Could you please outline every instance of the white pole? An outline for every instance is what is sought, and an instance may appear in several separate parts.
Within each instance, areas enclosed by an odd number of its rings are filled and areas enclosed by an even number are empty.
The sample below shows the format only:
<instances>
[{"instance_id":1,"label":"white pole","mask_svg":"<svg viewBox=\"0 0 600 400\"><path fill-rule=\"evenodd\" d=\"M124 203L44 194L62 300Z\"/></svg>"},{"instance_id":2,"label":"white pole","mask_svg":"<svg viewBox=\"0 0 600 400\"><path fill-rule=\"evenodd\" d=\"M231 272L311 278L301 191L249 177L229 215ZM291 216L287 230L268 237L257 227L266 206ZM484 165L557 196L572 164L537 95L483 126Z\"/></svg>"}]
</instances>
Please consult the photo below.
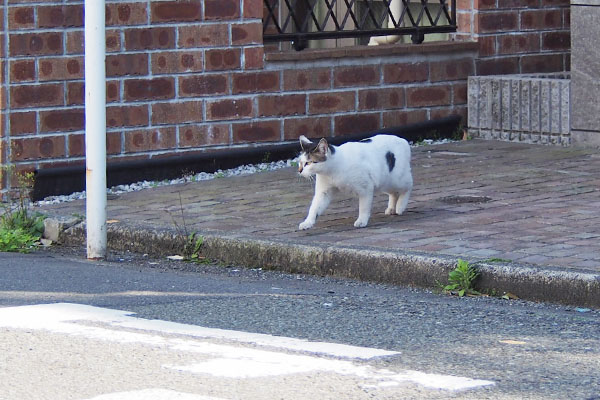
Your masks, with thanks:
<instances>
[{"instance_id":1,"label":"white pole","mask_svg":"<svg viewBox=\"0 0 600 400\"><path fill-rule=\"evenodd\" d=\"M106 257L107 236L106 229L106 98L105 53L105 0L85 0L84 12L85 16L85 121L86 169L86 194L87 259L101 259Z\"/></svg>"}]
</instances>

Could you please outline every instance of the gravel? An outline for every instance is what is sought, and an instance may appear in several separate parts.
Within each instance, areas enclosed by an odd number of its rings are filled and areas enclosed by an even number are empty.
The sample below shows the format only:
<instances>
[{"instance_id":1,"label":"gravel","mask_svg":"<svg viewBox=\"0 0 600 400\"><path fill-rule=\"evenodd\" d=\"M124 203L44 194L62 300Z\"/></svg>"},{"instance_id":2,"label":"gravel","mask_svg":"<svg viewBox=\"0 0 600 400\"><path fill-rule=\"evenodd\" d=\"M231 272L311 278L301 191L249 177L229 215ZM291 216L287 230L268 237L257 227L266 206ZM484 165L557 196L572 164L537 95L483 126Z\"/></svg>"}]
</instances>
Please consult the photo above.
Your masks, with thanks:
<instances>
[{"instance_id":1,"label":"gravel","mask_svg":"<svg viewBox=\"0 0 600 400\"><path fill-rule=\"evenodd\" d=\"M188 174L176 179L159 181L142 181L129 184L119 185L107 189L107 194L111 194L115 195L130 192L170 185L192 182L197 182L233 176L247 175L257 173L268 171L272 171L296 165L296 159L289 159L274 162L243 165L236 168L221 170L220 169L213 173L202 172L195 174ZM77 200L86 199L86 191L76 192L69 195L65 195L49 196L42 200L35 202L34 205L39 206L55 204ZM433 145L451 142L449 139L435 140L426 139L418 143L414 143L410 142L412 147L419 147L425 145Z\"/></svg>"}]
</instances>

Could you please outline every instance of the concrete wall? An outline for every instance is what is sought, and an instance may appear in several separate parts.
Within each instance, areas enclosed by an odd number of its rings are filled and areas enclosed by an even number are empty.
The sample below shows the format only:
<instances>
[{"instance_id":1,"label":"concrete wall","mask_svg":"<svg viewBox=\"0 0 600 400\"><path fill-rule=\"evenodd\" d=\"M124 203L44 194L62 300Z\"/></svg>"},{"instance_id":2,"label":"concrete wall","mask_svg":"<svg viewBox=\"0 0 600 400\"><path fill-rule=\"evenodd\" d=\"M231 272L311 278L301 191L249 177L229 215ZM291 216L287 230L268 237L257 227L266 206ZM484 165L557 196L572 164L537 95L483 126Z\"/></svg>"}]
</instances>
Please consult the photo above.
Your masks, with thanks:
<instances>
[{"instance_id":1,"label":"concrete wall","mask_svg":"<svg viewBox=\"0 0 600 400\"><path fill-rule=\"evenodd\" d=\"M597 40L600 36L600 0L573 0L571 5L573 25L572 32L571 106L572 118L572 137L574 145L583 145L600 146L600 48Z\"/></svg>"}]
</instances>

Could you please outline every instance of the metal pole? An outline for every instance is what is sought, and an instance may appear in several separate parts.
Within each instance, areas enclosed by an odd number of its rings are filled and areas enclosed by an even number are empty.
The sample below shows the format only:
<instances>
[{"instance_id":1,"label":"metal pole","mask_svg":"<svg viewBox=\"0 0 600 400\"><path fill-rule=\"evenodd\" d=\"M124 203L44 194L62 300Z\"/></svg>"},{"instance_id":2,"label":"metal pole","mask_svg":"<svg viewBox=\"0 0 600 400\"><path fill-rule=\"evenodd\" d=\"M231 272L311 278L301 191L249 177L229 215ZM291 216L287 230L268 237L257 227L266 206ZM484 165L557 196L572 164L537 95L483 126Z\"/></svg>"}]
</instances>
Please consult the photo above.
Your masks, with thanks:
<instances>
[{"instance_id":1,"label":"metal pole","mask_svg":"<svg viewBox=\"0 0 600 400\"><path fill-rule=\"evenodd\" d=\"M106 257L107 236L106 229L106 92L105 59L105 0L85 0L84 10L85 16L85 121L86 169L86 194L87 259L101 259Z\"/></svg>"}]
</instances>

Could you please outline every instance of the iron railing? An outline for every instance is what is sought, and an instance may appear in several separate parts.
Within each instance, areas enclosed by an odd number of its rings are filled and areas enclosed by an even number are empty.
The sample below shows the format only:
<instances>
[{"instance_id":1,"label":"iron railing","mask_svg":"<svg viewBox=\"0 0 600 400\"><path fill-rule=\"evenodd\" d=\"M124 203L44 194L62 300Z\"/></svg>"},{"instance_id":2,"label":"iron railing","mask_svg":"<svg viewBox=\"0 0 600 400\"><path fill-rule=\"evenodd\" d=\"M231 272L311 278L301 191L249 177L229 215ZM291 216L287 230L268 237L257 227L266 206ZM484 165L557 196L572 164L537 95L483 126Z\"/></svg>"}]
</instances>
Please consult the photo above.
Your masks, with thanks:
<instances>
[{"instance_id":1,"label":"iron railing","mask_svg":"<svg viewBox=\"0 0 600 400\"><path fill-rule=\"evenodd\" d=\"M422 43L425 35L431 33L447 33L456 31L456 0L264 0L263 37L265 42L282 42L291 41L295 50L303 50L307 45L309 40L349 38L369 38L375 36L398 35L410 35L413 43Z\"/></svg>"}]
</instances>

